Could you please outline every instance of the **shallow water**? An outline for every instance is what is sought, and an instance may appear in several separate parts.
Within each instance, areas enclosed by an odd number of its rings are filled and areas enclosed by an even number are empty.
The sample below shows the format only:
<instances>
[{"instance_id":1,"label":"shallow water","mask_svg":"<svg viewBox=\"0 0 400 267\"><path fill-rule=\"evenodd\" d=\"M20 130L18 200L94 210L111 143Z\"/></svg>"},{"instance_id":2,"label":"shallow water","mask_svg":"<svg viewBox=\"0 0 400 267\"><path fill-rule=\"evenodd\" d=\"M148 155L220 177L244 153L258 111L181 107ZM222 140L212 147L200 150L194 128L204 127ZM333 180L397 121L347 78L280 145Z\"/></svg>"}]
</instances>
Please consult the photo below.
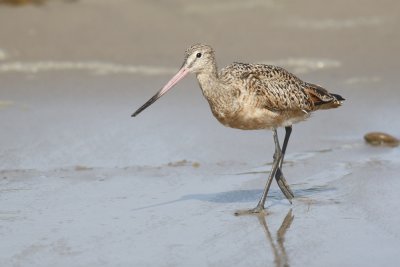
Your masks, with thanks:
<instances>
[{"instance_id":1,"label":"shallow water","mask_svg":"<svg viewBox=\"0 0 400 267\"><path fill-rule=\"evenodd\" d=\"M0 234L5 242L0 242L0 266L7 266L266 266L397 266L400 238L397 196L400 151L398 147L371 147L362 139L366 132L382 131L400 138L400 126L397 122L400 95L397 86L399 63L396 52L400 46L398 4L394 2L355 1L323 2L314 0L291 3L283 1L171 1L167 4L150 1L47 1L44 5L0 6L0 126ZM306 122L294 126L283 171L296 197L291 206L274 183L267 201L268 213L266 217L234 216L235 211L254 207L261 193L271 166L273 150L272 133L267 131L241 131L222 127L212 116L194 78L188 78L136 119L129 115L159 89L180 66L186 46L199 41L213 45L220 67L234 61L261 62L283 66L305 80L317 83L346 98L344 105L335 110L317 112Z\"/></svg>"}]
</instances>

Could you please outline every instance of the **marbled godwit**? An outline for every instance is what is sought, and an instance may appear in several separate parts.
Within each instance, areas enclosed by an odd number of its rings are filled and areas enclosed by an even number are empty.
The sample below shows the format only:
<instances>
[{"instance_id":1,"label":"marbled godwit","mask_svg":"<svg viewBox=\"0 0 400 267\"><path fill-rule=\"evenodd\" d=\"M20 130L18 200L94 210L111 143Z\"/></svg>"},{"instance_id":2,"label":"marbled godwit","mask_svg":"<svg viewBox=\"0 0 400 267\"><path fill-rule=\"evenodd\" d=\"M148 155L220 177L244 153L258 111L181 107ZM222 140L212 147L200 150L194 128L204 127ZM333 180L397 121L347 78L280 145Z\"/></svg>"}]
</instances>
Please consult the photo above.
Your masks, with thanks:
<instances>
[{"instance_id":1,"label":"marbled godwit","mask_svg":"<svg viewBox=\"0 0 400 267\"><path fill-rule=\"evenodd\" d=\"M257 206L249 211L255 213L263 211L267 195L274 176L285 197L290 201L294 196L282 173L282 165L293 124L307 119L314 110L335 108L341 105L344 99L339 95L329 93L326 89L314 84L304 82L281 67L259 64L234 63L224 68L218 73L213 49L209 45L195 44L186 50L184 62L177 74L160 90L131 116L136 116L162 96L189 73L195 73L203 93L209 104L212 112L219 122L226 126L245 130L272 129L275 146L272 168L264 190ZM279 143L277 132L278 127L285 127L285 135L282 150Z\"/></svg>"}]
</instances>

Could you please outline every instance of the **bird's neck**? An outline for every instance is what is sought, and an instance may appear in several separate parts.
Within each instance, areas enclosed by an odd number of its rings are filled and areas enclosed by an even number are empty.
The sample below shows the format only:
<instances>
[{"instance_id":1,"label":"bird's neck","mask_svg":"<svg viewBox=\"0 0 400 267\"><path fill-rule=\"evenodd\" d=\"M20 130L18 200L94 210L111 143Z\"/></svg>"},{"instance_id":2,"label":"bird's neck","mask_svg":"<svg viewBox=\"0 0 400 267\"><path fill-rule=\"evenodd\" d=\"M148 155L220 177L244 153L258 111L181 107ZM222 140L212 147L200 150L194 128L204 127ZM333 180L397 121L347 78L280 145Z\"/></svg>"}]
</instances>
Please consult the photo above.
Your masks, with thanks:
<instances>
[{"instance_id":1,"label":"bird's neck","mask_svg":"<svg viewBox=\"0 0 400 267\"><path fill-rule=\"evenodd\" d=\"M207 68L196 74L199 84L205 97L207 98L217 91L219 87L219 80L217 68L217 67L214 61L212 65L211 63Z\"/></svg>"},{"instance_id":2,"label":"bird's neck","mask_svg":"<svg viewBox=\"0 0 400 267\"><path fill-rule=\"evenodd\" d=\"M213 91L214 88L218 87L218 78L217 73L213 73L211 72L209 73L207 72L197 73L197 79L202 90L205 94L211 92L209 91Z\"/></svg>"},{"instance_id":3,"label":"bird's neck","mask_svg":"<svg viewBox=\"0 0 400 267\"><path fill-rule=\"evenodd\" d=\"M202 72L197 74L197 78L201 88L204 96L207 100L209 104L214 115L219 120L224 118L225 114L232 113L234 108L232 94L228 86L225 85L221 80L217 72L216 68L211 71L207 72Z\"/></svg>"}]
</instances>

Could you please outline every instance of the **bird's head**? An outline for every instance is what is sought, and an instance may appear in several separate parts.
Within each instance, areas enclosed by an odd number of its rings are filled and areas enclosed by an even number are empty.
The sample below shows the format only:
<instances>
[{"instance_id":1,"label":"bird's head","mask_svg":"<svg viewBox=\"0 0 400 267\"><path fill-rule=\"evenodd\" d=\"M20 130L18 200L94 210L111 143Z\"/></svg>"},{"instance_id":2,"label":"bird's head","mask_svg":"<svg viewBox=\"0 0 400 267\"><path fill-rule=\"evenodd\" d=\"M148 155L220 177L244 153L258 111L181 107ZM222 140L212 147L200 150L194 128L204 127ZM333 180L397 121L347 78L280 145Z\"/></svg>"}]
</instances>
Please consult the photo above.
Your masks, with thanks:
<instances>
[{"instance_id":1,"label":"bird's head","mask_svg":"<svg viewBox=\"0 0 400 267\"><path fill-rule=\"evenodd\" d=\"M206 72L211 69L214 65L214 51L209 45L201 44L195 44L188 48L185 53L185 58L182 67L186 69L190 72L193 73Z\"/></svg>"},{"instance_id":2,"label":"bird's head","mask_svg":"<svg viewBox=\"0 0 400 267\"><path fill-rule=\"evenodd\" d=\"M183 64L181 68L170 80L166 85L162 88L151 98L135 112L132 115L133 118L145 109L152 104L163 95L168 92L171 88L181 80L189 73L201 73L216 71L214 59L214 52L212 48L208 45L200 44L195 44L190 47L186 50L185 57Z\"/></svg>"}]
</instances>

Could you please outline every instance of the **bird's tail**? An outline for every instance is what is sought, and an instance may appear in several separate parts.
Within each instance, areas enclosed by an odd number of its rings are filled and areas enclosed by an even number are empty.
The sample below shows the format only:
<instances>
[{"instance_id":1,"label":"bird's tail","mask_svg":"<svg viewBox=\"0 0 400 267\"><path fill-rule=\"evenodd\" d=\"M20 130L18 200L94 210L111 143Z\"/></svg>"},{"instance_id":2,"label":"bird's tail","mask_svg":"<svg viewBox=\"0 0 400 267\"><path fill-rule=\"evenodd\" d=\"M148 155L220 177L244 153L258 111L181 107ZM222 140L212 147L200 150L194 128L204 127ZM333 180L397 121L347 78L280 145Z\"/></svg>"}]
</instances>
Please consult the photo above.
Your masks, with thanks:
<instances>
[{"instance_id":1,"label":"bird's tail","mask_svg":"<svg viewBox=\"0 0 400 267\"><path fill-rule=\"evenodd\" d=\"M342 105L342 104L345 99L341 96L337 94L330 93L325 89L317 85L313 84L306 84L308 85L304 90L310 97L311 100L314 106L314 110L321 109L327 109L336 108Z\"/></svg>"}]
</instances>

